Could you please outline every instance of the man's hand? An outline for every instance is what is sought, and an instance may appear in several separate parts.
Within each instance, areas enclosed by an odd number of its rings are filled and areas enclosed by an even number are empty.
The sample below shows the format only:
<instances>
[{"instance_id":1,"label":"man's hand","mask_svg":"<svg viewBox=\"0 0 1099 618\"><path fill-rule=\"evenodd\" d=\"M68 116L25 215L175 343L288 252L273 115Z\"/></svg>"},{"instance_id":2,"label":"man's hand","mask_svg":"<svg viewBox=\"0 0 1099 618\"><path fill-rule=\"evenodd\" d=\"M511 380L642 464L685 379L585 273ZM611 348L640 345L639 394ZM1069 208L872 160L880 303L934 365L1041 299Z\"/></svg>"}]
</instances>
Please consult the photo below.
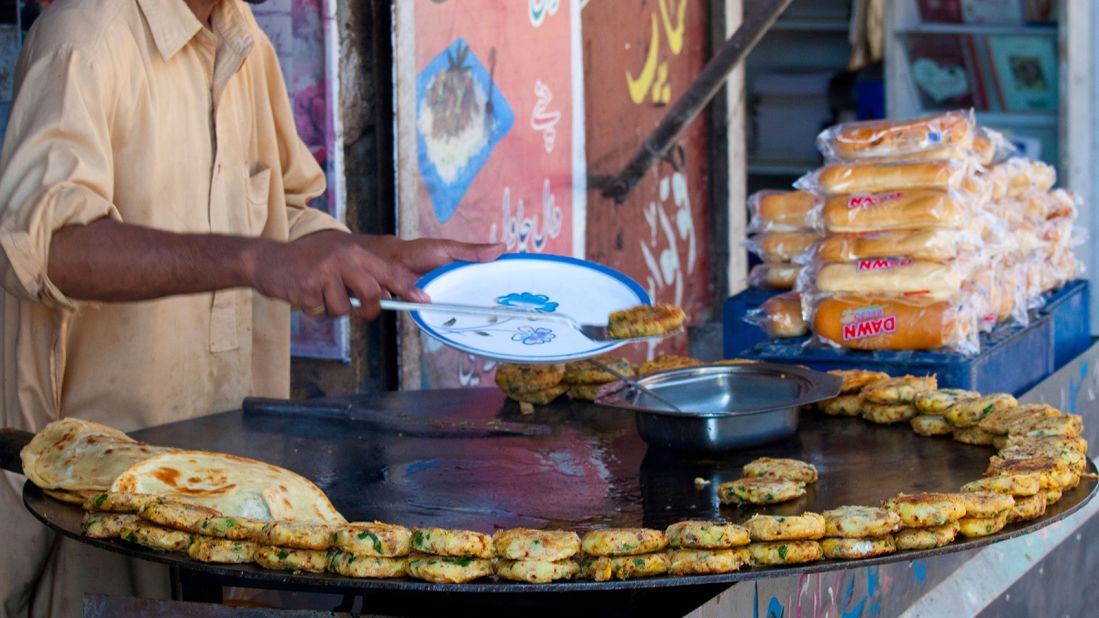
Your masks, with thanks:
<instances>
[{"instance_id":1,"label":"man's hand","mask_svg":"<svg viewBox=\"0 0 1099 618\"><path fill-rule=\"evenodd\" d=\"M356 313L368 319L374 319L380 311L379 300L395 296L418 302L429 302L429 297L414 285L421 274L456 260L473 261L488 261L500 256L503 248L497 245L479 245L436 239L405 241L390 236L364 236L335 231L322 231L289 243L263 242L256 247L252 287L266 296L282 299L309 315L341 316L352 311L350 296L357 297L362 305Z\"/></svg>"}]
</instances>

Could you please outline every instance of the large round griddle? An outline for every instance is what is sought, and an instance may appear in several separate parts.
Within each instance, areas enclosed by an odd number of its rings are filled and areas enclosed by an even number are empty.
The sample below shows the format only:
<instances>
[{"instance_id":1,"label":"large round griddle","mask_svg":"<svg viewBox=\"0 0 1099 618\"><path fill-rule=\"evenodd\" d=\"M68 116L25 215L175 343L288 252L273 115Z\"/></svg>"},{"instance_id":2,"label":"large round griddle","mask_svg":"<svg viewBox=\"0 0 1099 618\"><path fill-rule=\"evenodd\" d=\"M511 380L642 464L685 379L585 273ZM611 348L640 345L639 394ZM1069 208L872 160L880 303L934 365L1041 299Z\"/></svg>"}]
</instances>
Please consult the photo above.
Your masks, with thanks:
<instances>
[{"instance_id":1,"label":"large round griddle","mask_svg":"<svg viewBox=\"0 0 1099 618\"><path fill-rule=\"evenodd\" d=\"M219 451L260 459L292 469L316 481L349 520L379 520L414 526L438 526L482 530L521 526L585 530L607 526L663 527L684 519L722 519L739 523L755 513L788 514L824 510L847 504L875 505L899 492L952 491L981 476L994 449L960 444L946 438L923 438L912 433L906 424L879 427L856 418L835 418L805 412L797 435L784 443L702 458L648 449L637 435L631 412L563 400L525 417L495 389L395 393L380 399L347 398L306 405L274 403L144 430L133 435L152 444ZM503 603L543 601L567 592L648 591L694 588L715 592L734 582L918 559L977 548L1038 530L1076 511L1096 494L1097 479L1086 477L1038 520L1009 526L992 536L958 541L941 549L903 552L859 561L825 561L778 568L751 568L723 575L650 578L609 582L573 581L542 585L485 580L459 585L440 585L410 579L378 580L345 578L338 575L279 572L248 565L214 565L192 561L184 554L163 553L117 540L92 540L81 535L82 509L47 497L29 482L24 490L24 503L35 516L60 533L93 546L232 581L234 585L302 588L331 592L409 595L425 603L466 595L491 598ZM739 477L741 465L761 455L801 458L817 466L821 478L802 499L769 507L741 508L719 505L716 484ZM697 476L712 482L699 490L693 482Z\"/></svg>"}]
</instances>

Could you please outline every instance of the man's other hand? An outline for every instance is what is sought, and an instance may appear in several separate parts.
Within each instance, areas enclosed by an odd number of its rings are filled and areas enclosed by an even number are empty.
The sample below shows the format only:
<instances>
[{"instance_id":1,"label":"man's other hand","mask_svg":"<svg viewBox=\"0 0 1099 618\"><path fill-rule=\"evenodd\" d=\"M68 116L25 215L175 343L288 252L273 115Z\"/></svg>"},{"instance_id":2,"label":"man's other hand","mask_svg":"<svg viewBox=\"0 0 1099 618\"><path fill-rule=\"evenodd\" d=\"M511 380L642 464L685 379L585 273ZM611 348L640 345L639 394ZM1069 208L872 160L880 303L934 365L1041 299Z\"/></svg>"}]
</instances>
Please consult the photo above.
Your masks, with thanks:
<instances>
[{"instance_id":1,"label":"man's other hand","mask_svg":"<svg viewBox=\"0 0 1099 618\"><path fill-rule=\"evenodd\" d=\"M427 302L431 299L414 285L421 274L454 261L492 261L504 251L501 245L463 243L439 239L422 239L405 241L389 236L365 236L336 231L322 231L288 243L264 242L257 247L253 269L253 287L266 296L284 300L309 315L341 316L352 312L350 296L358 297L362 307L354 313L373 320L380 311L379 301L384 298L398 297L417 302Z\"/></svg>"}]
</instances>

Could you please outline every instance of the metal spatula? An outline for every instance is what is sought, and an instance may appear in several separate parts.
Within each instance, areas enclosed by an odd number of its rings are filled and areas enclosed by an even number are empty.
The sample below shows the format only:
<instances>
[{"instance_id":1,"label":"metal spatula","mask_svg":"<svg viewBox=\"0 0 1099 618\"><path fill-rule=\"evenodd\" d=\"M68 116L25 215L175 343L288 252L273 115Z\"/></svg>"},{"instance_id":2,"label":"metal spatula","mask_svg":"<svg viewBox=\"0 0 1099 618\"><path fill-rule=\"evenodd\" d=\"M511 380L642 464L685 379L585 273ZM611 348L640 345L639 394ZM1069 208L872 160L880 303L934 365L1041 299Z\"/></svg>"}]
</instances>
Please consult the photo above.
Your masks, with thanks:
<instances>
[{"instance_id":1,"label":"metal spatula","mask_svg":"<svg viewBox=\"0 0 1099 618\"><path fill-rule=\"evenodd\" d=\"M398 311L418 311L426 313L438 313L456 315L472 315L488 317L521 319L531 321L547 321L565 324L577 330L588 339L597 342L621 342L626 343L656 339L681 333L681 329L656 337L617 338L610 336L607 325L584 324L567 315L558 313L546 313L501 307L492 307L439 303L422 303L385 299L380 301L382 309ZM352 305L357 308L360 306L358 299L352 298Z\"/></svg>"}]
</instances>

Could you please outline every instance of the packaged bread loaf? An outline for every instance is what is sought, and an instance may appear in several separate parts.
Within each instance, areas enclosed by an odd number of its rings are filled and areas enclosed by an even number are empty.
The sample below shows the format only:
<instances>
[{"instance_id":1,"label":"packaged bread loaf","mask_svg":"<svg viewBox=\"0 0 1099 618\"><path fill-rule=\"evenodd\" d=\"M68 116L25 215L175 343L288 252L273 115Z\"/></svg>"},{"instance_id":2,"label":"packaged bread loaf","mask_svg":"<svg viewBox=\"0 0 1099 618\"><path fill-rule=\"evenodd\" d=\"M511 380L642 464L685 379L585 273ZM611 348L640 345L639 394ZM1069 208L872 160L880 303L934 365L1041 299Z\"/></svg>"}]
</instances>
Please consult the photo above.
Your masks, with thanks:
<instances>
[{"instance_id":1,"label":"packaged bread loaf","mask_svg":"<svg viewBox=\"0 0 1099 618\"><path fill-rule=\"evenodd\" d=\"M940 114L905 121L877 120L852 122L837 125L823 131L818 137L818 147L826 159L844 161L910 155L915 155L948 147L967 151L971 149L974 140L975 126L972 113L964 111L951 111Z\"/></svg>"},{"instance_id":2,"label":"packaged bread loaf","mask_svg":"<svg viewBox=\"0 0 1099 618\"><path fill-rule=\"evenodd\" d=\"M1002 133L985 127L978 126L974 134L972 149L979 163L986 168L1009 158L1016 153L1016 149L1006 138Z\"/></svg>"},{"instance_id":3,"label":"packaged bread loaf","mask_svg":"<svg viewBox=\"0 0 1099 618\"><path fill-rule=\"evenodd\" d=\"M795 291L774 296L762 303L759 308L749 311L743 319L748 322L757 326L770 338L788 338L804 336L808 333L808 327L803 317L801 300L801 296Z\"/></svg>"},{"instance_id":4,"label":"packaged bread loaf","mask_svg":"<svg viewBox=\"0 0 1099 618\"><path fill-rule=\"evenodd\" d=\"M915 260L942 261L953 259L964 253L975 251L981 242L981 233L956 228L921 228L921 229L839 234L825 237L815 244L811 253L812 259L828 262L843 262L868 259L902 256Z\"/></svg>"},{"instance_id":5,"label":"packaged bread loaf","mask_svg":"<svg viewBox=\"0 0 1099 618\"><path fill-rule=\"evenodd\" d=\"M939 189L905 189L873 194L838 195L831 197L825 202L821 215L824 226L830 233L860 232L935 227L963 227L973 210L960 193Z\"/></svg>"},{"instance_id":6,"label":"packaged bread loaf","mask_svg":"<svg viewBox=\"0 0 1099 618\"><path fill-rule=\"evenodd\" d=\"M750 233L757 233L773 231L792 231L812 229L816 227L815 213L819 208L821 200L813 194L802 191L786 191L764 190L753 194L748 199Z\"/></svg>"},{"instance_id":7,"label":"packaged bread loaf","mask_svg":"<svg viewBox=\"0 0 1099 618\"><path fill-rule=\"evenodd\" d=\"M788 290L794 287L802 268L801 265L789 263L767 263L754 266L749 273L749 286L757 288L780 290Z\"/></svg>"},{"instance_id":8,"label":"packaged bread loaf","mask_svg":"<svg viewBox=\"0 0 1099 618\"><path fill-rule=\"evenodd\" d=\"M916 189L964 189L972 168L970 161L954 159L946 160L885 162L866 161L833 163L813 171L799 179L795 184L798 189L829 195L893 192Z\"/></svg>"},{"instance_id":9,"label":"packaged bread loaf","mask_svg":"<svg viewBox=\"0 0 1099 618\"><path fill-rule=\"evenodd\" d=\"M811 326L819 341L832 346L868 350L925 350L948 348L967 353L977 350L976 318L964 299L937 300L921 297L892 297L867 294L852 294L820 298L811 306Z\"/></svg>"},{"instance_id":10,"label":"packaged bread loaf","mask_svg":"<svg viewBox=\"0 0 1099 618\"><path fill-rule=\"evenodd\" d=\"M815 232L798 231L794 232L768 232L751 236L745 241L746 247L761 258L765 262L793 262L802 260L803 256L809 252L813 244L822 237Z\"/></svg>"},{"instance_id":11,"label":"packaged bread loaf","mask_svg":"<svg viewBox=\"0 0 1099 618\"><path fill-rule=\"evenodd\" d=\"M1049 191L1056 182L1056 170L1051 166L1043 162L1020 157L1014 157L990 168L989 173L996 183L1002 183L1001 191L1008 197L1018 198L1036 191ZM993 198L997 197L999 191L994 191Z\"/></svg>"},{"instance_id":12,"label":"packaged bread loaf","mask_svg":"<svg viewBox=\"0 0 1099 618\"><path fill-rule=\"evenodd\" d=\"M964 282L974 269L976 260L954 260L946 262L936 262L898 258L871 258L852 262L815 264L801 276L806 279L806 288L811 288L820 294L880 294L890 296L905 296L918 295L938 300L948 299L958 294Z\"/></svg>"}]
</instances>

